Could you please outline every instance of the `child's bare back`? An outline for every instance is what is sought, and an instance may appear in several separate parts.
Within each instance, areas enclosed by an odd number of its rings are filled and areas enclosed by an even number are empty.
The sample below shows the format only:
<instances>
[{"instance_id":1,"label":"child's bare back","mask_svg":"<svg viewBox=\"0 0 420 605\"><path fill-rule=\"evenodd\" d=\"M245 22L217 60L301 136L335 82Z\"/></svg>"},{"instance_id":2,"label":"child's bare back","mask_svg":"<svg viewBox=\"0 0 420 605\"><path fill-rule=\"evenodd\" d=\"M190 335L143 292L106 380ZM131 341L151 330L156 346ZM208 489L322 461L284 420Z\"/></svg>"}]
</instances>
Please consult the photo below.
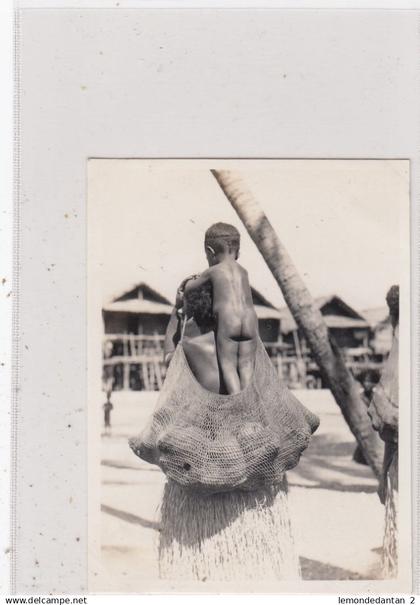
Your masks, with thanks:
<instances>
[{"instance_id":1,"label":"child's bare back","mask_svg":"<svg viewBox=\"0 0 420 605\"><path fill-rule=\"evenodd\" d=\"M228 393L234 393L240 391L248 385L252 377L254 366L258 327L257 319L253 304L251 291L246 270L239 265L235 260L225 260L208 270L213 288L213 310L216 322L216 350L226 389Z\"/></svg>"},{"instance_id":2,"label":"child's bare back","mask_svg":"<svg viewBox=\"0 0 420 605\"><path fill-rule=\"evenodd\" d=\"M213 299L213 312L215 320L216 351L221 383L223 392L230 394L240 392L249 384L253 375L258 331L258 323L253 304L251 290L248 279L247 271L237 263L239 247L239 234L233 226L221 223L217 223L206 232L205 248L210 267L198 277L186 283L185 290L192 289L210 281L212 285Z\"/></svg>"}]
</instances>

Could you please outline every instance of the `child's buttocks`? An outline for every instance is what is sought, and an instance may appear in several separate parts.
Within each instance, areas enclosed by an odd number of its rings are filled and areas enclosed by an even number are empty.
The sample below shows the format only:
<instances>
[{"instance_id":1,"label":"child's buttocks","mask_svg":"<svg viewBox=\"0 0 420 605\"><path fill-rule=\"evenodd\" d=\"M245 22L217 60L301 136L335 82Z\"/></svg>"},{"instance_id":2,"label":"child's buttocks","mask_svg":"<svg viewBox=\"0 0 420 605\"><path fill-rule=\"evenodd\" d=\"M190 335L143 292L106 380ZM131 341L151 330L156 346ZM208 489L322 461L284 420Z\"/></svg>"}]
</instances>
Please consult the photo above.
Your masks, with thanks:
<instances>
[{"instance_id":1,"label":"child's buttocks","mask_svg":"<svg viewBox=\"0 0 420 605\"><path fill-rule=\"evenodd\" d=\"M256 338L252 337L239 335L240 336L228 336L229 339L235 342L239 342L237 343L244 342L244 343L247 342L252 341Z\"/></svg>"},{"instance_id":2,"label":"child's buttocks","mask_svg":"<svg viewBox=\"0 0 420 605\"><path fill-rule=\"evenodd\" d=\"M238 342L256 339L258 331L258 321L255 312L253 308L243 308L241 313L219 312L216 316L217 333Z\"/></svg>"}]
</instances>

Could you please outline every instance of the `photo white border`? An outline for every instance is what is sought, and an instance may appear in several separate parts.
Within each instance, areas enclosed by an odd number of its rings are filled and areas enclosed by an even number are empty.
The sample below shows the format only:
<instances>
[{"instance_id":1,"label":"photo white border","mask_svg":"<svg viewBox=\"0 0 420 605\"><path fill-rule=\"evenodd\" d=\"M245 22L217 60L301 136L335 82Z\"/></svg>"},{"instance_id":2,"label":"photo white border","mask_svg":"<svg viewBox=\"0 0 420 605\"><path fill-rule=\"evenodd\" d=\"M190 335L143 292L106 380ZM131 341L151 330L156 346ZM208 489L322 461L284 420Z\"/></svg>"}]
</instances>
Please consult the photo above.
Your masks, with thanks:
<instances>
[{"instance_id":1,"label":"photo white border","mask_svg":"<svg viewBox=\"0 0 420 605\"><path fill-rule=\"evenodd\" d=\"M328 47L318 27L315 33L320 47L333 54L339 49L336 63L332 62L326 92L310 81L304 88L308 99L318 99L315 109L309 105L310 120L305 126L292 103L287 105L287 116L294 129L284 127L281 139L267 137L284 108L276 92L261 118L257 104L255 116L263 139L252 139L252 132L245 133L242 125L232 126L228 105L223 118L229 140L209 131L204 138L202 117L181 139L175 132L170 139L163 123L155 123L154 135L148 127L156 117L157 107L147 103L142 107L144 116L141 132L129 128L126 117L135 115L134 106L112 80L107 81L108 94L91 97L88 105L81 102L70 78L60 77L81 64L69 58L77 36L79 56L87 55L96 44L97 28L84 24L76 34L69 24L78 10L24 9L21 2L17 17L21 33L20 60L23 76L19 91L20 114L24 121L20 152L23 170L20 184L37 204L36 213L46 213L54 209L51 216L44 214L44 226L52 238L51 247L61 238L64 250L74 255L74 267L60 267L56 272L56 287L51 289L40 266L49 246L36 241L37 216L30 204L22 205L21 248L22 270L18 278L22 287L20 320L26 325L31 312L44 312L54 318L54 303L65 302L60 323L70 334L84 326L83 305L75 301L66 280L72 279L79 288L84 269L78 264L83 255L84 227L81 220L70 229L62 217L69 204L73 204L80 215L84 211L86 159L93 156L120 157L226 157L257 156L262 157L409 158L412 170L412 247L413 323L412 338L413 400L418 402L419 332L418 311L419 225L420 177L419 120L420 60L418 56L418 11L392 9L388 13L401 22L402 16L413 23L387 46L388 55L378 56L372 48L362 57L366 65L380 67L367 101L357 79L339 80L340 69L349 74L345 63L346 51L357 58L366 40L362 29ZM25 334L25 344L32 353L21 352L22 371L17 409L22 437L15 497L17 501L17 591L42 593L61 588L69 592L83 592L86 588L86 533L76 545L70 540L87 511L82 497L73 505L64 528L58 512L66 504L60 489L60 466L53 456L63 447L74 464L63 463L72 490L77 492L77 470L84 472L80 444L85 436L85 426L70 403L67 392L56 384L50 386L49 396L61 403L75 424L72 436L55 433L57 418L50 419L50 444L34 444L30 455L40 480L35 489L29 491L25 477L30 464L25 458L25 440L34 420L30 402L41 397L42 382L31 363L41 351L39 340L41 333L35 325L31 334ZM32 535L25 520L35 514L32 502L43 499L47 477L51 480L49 499L51 513L47 532L48 542ZM384 11L363 10L364 19L369 20L370 37L379 40ZM387 84L386 79L392 71L389 59L399 44L406 70ZM77 393L81 393L83 384L83 359L77 360L68 352L66 359L72 367L62 372L80 377ZM346 107L354 107L358 110L343 122L334 111L335 99L342 98L343 86L346 94ZM59 15L62 26L60 33L60 53L51 53L51 20ZM56 170L62 170L63 189L59 196L48 187ZM183 123L193 98L184 97L184 106L177 107L173 119ZM417 523L419 487L418 474L413 471L415 505L412 510L413 520ZM38 149L41 133L36 127L39 120L48 127L50 119L57 130L42 133L42 158ZM413 440L418 444L419 426L418 407L413 407ZM98 121L98 114L103 123L120 123L119 131L103 132ZM377 116L384 97L395 113ZM121 61L127 41L122 32L116 61ZM64 570L60 570L56 556L67 547ZM222 43L224 56L229 56L234 50L227 37ZM40 421L47 422L49 407L40 406ZM191 68L191 78L201 67L202 53ZM49 180L42 170L44 161L54 168ZM342 9L330 11L328 17L340 22ZM82 85L95 89L94 71ZM48 332L44 337L43 347L55 348ZM37 568L33 553L42 553L44 564ZM30 242L37 248L38 258L34 260L29 253ZM322 138L312 131L319 124L325 125ZM302 10L298 12L305 19L320 13ZM105 9L97 12L97 20L109 19ZM31 287L29 278L35 276L40 280L34 291ZM122 7L112 11L113 20L123 15ZM258 49L257 40L250 35L249 48ZM184 34L185 20L180 18L178 35ZM283 20L290 17L290 11L280 9ZM74 138L82 123L85 127L82 136ZM127 10L127 21L134 18L136 11ZM309 30L305 45L313 41ZM31 80L31 72L38 76L36 84ZM246 135L253 140L252 154ZM129 65L124 66L129 84ZM360 5L348 4L345 9L351 9ZM34 571L37 575L37 584L33 586ZM418 524L414 543L418 542ZM414 567L419 570L418 555ZM202 12L192 11L199 18ZM49 451L48 466L44 466ZM302 48L296 47L298 57Z\"/></svg>"},{"instance_id":2,"label":"photo white border","mask_svg":"<svg viewBox=\"0 0 420 605\"><path fill-rule=\"evenodd\" d=\"M12 424L10 403L12 387L12 316L13 294L12 288L13 242L14 233L13 224L13 92L14 85L13 74L13 8L11 0L6 0L0 7L0 77L2 92L0 99L0 197L1 201L0 228L0 394L0 515L2 521L0 529L0 594L8 592L10 581L10 568L11 546L10 536L11 500L11 468L12 464L11 439Z\"/></svg>"}]
</instances>

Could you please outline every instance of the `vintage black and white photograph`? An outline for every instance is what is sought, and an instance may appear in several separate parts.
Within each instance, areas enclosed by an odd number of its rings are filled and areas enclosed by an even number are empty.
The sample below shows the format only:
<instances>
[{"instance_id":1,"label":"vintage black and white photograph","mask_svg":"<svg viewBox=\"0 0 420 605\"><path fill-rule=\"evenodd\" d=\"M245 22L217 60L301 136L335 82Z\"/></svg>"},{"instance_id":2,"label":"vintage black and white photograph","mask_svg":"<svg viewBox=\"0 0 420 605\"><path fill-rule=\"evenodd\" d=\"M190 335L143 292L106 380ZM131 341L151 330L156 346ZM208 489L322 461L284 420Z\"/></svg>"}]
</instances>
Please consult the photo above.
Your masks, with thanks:
<instances>
[{"instance_id":1,"label":"vintage black and white photograph","mask_svg":"<svg viewBox=\"0 0 420 605\"><path fill-rule=\"evenodd\" d=\"M298 160L218 160L89 159L88 164L88 240L89 572L91 590L100 592L210 591L216 587L238 592L255 590L307 592L320 580L323 592L337 592L337 584L355 593L372 583L382 583L390 593L410 580L409 430L409 162L405 160L306 159Z\"/></svg>"}]
</instances>

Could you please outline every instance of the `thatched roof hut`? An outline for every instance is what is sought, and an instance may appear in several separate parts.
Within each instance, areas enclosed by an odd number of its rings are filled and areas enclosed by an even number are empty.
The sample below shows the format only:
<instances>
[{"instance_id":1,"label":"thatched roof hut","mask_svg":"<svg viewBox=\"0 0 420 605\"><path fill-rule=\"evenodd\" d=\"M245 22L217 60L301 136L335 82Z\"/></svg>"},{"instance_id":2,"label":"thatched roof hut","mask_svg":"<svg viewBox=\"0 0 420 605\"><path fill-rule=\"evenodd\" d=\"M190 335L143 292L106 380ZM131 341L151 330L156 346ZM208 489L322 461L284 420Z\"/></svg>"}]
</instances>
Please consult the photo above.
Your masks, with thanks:
<instances>
[{"instance_id":1,"label":"thatched roof hut","mask_svg":"<svg viewBox=\"0 0 420 605\"><path fill-rule=\"evenodd\" d=\"M371 346L375 354L383 355L387 355L391 348L393 331L389 314L389 310L387 306L383 306L364 310L362 313L370 325L372 331Z\"/></svg>"},{"instance_id":2,"label":"thatched roof hut","mask_svg":"<svg viewBox=\"0 0 420 605\"><path fill-rule=\"evenodd\" d=\"M362 314L358 312L345 302L342 298L335 294L327 296L315 298L315 303L323 315L326 324L338 345L345 348L368 347L371 330L370 324ZM281 329L286 342L292 342L295 334L299 332L298 328L294 319L288 308L286 307L280 309L281 321Z\"/></svg>"},{"instance_id":3,"label":"thatched roof hut","mask_svg":"<svg viewBox=\"0 0 420 605\"><path fill-rule=\"evenodd\" d=\"M164 334L173 306L172 302L147 284L141 282L116 297L103 307L103 315L106 334ZM281 316L279 311L259 292L255 288L251 288L255 310L259 321L260 334L263 341L276 342L281 338L280 325Z\"/></svg>"}]
</instances>

